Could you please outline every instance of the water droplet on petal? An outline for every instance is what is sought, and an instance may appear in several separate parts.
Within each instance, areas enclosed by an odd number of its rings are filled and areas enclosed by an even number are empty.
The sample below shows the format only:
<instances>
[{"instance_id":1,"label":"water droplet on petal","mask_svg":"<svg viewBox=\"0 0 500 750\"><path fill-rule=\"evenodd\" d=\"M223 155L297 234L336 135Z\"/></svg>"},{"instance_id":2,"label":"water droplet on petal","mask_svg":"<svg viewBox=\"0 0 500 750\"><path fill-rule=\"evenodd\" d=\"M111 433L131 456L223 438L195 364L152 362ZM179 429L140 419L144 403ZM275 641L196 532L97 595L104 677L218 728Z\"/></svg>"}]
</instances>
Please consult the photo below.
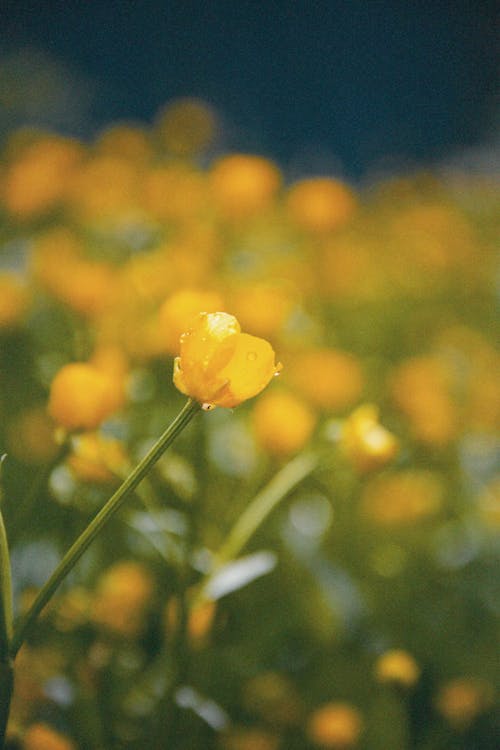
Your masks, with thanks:
<instances>
[{"instance_id":1,"label":"water droplet on petal","mask_svg":"<svg viewBox=\"0 0 500 750\"><path fill-rule=\"evenodd\" d=\"M247 360L251 361L255 361L257 358L257 353L255 352L248 352L246 356L247 356Z\"/></svg>"}]
</instances>

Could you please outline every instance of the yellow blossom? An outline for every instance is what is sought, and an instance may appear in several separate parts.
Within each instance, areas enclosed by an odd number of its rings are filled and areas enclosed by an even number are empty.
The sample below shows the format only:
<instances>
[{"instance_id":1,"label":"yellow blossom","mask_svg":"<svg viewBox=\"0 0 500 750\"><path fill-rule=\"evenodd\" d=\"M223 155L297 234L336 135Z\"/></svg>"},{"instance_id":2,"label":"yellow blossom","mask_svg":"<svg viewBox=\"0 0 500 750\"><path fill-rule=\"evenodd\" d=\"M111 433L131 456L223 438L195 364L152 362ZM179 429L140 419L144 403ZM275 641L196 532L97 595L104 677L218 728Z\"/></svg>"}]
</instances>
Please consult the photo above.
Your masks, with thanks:
<instances>
[{"instance_id":1,"label":"yellow blossom","mask_svg":"<svg viewBox=\"0 0 500 750\"><path fill-rule=\"evenodd\" d=\"M33 267L34 276L52 295L72 309L81 314L90 317L99 315L109 306L116 275L115 270L110 263L87 259L84 254L84 247L76 235L66 228L56 227L38 239L35 248Z\"/></svg>"},{"instance_id":2,"label":"yellow blossom","mask_svg":"<svg viewBox=\"0 0 500 750\"><path fill-rule=\"evenodd\" d=\"M24 736L24 741L23 746L24 750L76 750L76 746L72 740L66 736L61 734L47 725L42 723L38 723L30 726Z\"/></svg>"},{"instance_id":3,"label":"yellow blossom","mask_svg":"<svg viewBox=\"0 0 500 750\"><path fill-rule=\"evenodd\" d=\"M3 196L7 211L21 220L34 218L55 207L65 195L71 178L81 158L82 151L80 145L68 139L49 137L45 137L36 141L25 148L20 157L8 166L3 189Z\"/></svg>"},{"instance_id":4,"label":"yellow blossom","mask_svg":"<svg viewBox=\"0 0 500 750\"><path fill-rule=\"evenodd\" d=\"M363 387L363 375L358 361L354 355L340 350L324 348L319 348L297 354L290 363L290 379L293 386L309 401L315 406L334 411L339 411L354 404L361 395Z\"/></svg>"},{"instance_id":5,"label":"yellow blossom","mask_svg":"<svg viewBox=\"0 0 500 750\"><path fill-rule=\"evenodd\" d=\"M271 162L259 156L242 154L234 154L222 158L212 167L211 180L212 197L217 208L224 217L230 219L236 219L253 216L271 206L275 195L281 185L281 175L277 167Z\"/></svg>"},{"instance_id":6,"label":"yellow blossom","mask_svg":"<svg viewBox=\"0 0 500 750\"><path fill-rule=\"evenodd\" d=\"M85 433L74 438L72 453L67 459L67 463L76 478L84 482L105 483L112 481L121 474L123 469L127 466L127 458L122 443L118 440L96 433Z\"/></svg>"},{"instance_id":7,"label":"yellow blossom","mask_svg":"<svg viewBox=\"0 0 500 750\"><path fill-rule=\"evenodd\" d=\"M307 442L311 436L316 423L316 417L313 410L299 397L284 391L266 393L255 406L252 416L253 427L257 440L262 447L279 456L284 456L300 450Z\"/></svg>"},{"instance_id":8,"label":"yellow blossom","mask_svg":"<svg viewBox=\"0 0 500 750\"><path fill-rule=\"evenodd\" d=\"M235 317L224 312L200 313L194 326L181 336L180 356L176 358L174 365L174 383L180 391L201 403L212 406L234 407L261 392L280 368L275 362L275 353L267 341L241 332L240 326Z\"/></svg>"},{"instance_id":9,"label":"yellow blossom","mask_svg":"<svg viewBox=\"0 0 500 750\"><path fill-rule=\"evenodd\" d=\"M150 572L146 567L137 562L124 560L116 563L104 573L98 581L97 588L90 606L90 619L97 625L125 637L132 638L136 637L143 631L148 605L154 592L154 583Z\"/></svg>"},{"instance_id":10,"label":"yellow blossom","mask_svg":"<svg viewBox=\"0 0 500 750\"><path fill-rule=\"evenodd\" d=\"M443 497L443 487L439 476L429 471L423 470L406 470L379 476L366 485L361 500L361 508L363 515L377 525L390 527L400 525L408 525L434 515L441 508Z\"/></svg>"},{"instance_id":11,"label":"yellow blossom","mask_svg":"<svg viewBox=\"0 0 500 750\"><path fill-rule=\"evenodd\" d=\"M494 688L490 683L476 678L463 677L451 680L442 686L437 695L435 701L436 706L440 714L455 728L459 730L466 729L475 719L479 715L490 707L494 699Z\"/></svg>"},{"instance_id":12,"label":"yellow blossom","mask_svg":"<svg viewBox=\"0 0 500 750\"><path fill-rule=\"evenodd\" d=\"M456 436L458 428L458 413L452 397L453 380L452 375L443 362L435 357L423 356L408 359L401 363L392 374L390 381L391 394L397 406L409 420L414 437L420 442L433 446L445 445Z\"/></svg>"},{"instance_id":13,"label":"yellow blossom","mask_svg":"<svg viewBox=\"0 0 500 750\"><path fill-rule=\"evenodd\" d=\"M231 306L243 326L254 334L260 336L269 337L277 334L286 322L293 308L294 300L291 290L282 283L278 282L268 281L242 285L233 292Z\"/></svg>"},{"instance_id":14,"label":"yellow blossom","mask_svg":"<svg viewBox=\"0 0 500 750\"><path fill-rule=\"evenodd\" d=\"M386 652L380 656L375 665L375 676L378 682L383 683L397 684L406 687L410 687L418 681L420 674L420 669L413 656L406 651L401 649L394 649Z\"/></svg>"},{"instance_id":15,"label":"yellow blossom","mask_svg":"<svg viewBox=\"0 0 500 750\"><path fill-rule=\"evenodd\" d=\"M207 180L203 173L183 164L174 164L165 166L154 167L143 176L141 202L145 210L155 219L161 222L181 222L191 221L195 217L201 215L206 208L207 202Z\"/></svg>"},{"instance_id":16,"label":"yellow blossom","mask_svg":"<svg viewBox=\"0 0 500 750\"><path fill-rule=\"evenodd\" d=\"M348 187L339 181L329 178L309 178L298 182L290 188L287 198L287 205L292 220L303 229L314 232L327 232L335 229L349 220L355 212L356 206L356 199Z\"/></svg>"},{"instance_id":17,"label":"yellow blossom","mask_svg":"<svg viewBox=\"0 0 500 750\"><path fill-rule=\"evenodd\" d=\"M392 460L398 451L398 440L378 422L378 408L370 404L364 404L356 409L343 423L340 444L342 450L359 472L366 472L381 467Z\"/></svg>"},{"instance_id":18,"label":"yellow blossom","mask_svg":"<svg viewBox=\"0 0 500 750\"><path fill-rule=\"evenodd\" d=\"M348 748L355 746L360 736L363 726L363 722L359 710L349 704L340 702L330 702L315 710L308 720L308 735L313 742L323 748L333 749Z\"/></svg>"},{"instance_id":19,"label":"yellow blossom","mask_svg":"<svg viewBox=\"0 0 500 750\"><path fill-rule=\"evenodd\" d=\"M121 406L122 396L120 389L122 384L116 377L99 369L90 363L78 362L66 365L59 370L51 385L49 404L49 413L58 424L68 430L94 429L103 421Z\"/></svg>"}]
</instances>

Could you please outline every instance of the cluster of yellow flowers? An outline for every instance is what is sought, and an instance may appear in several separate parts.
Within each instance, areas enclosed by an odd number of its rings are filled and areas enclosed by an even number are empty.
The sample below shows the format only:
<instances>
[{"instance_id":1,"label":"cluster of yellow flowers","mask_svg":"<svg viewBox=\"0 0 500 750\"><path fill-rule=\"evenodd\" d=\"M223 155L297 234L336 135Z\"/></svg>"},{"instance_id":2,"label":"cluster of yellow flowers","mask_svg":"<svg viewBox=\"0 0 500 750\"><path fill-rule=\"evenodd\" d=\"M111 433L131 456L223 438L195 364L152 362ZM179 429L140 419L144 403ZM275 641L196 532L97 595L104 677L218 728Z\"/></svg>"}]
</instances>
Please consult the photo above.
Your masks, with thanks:
<instances>
[{"instance_id":1,"label":"cluster of yellow flowers","mask_svg":"<svg viewBox=\"0 0 500 750\"><path fill-rule=\"evenodd\" d=\"M361 563L378 582L404 575L413 547L429 551L466 519L458 532L475 540L499 527L499 480L490 471L494 432L500 420L500 357L491 336L488 304L494 298L494 187L478 179L472 189L428 174L390 178L359 193L339 178L309 175L290 184L272 159L245 153L219 154L217 117L210 106L193 99L170 103L152 128L123 124L107 128L90 145L51 133L15 132L6 142L0 167L0 454L5 450L20 469L58 465L50 475L51 492L66 482L73 493L59 504L77 514L100 502L101 494L124 478L164 418L177 410L179 391L209 410L232 409L264 392L234 414L234 433L220 411L206 417L209 426L196 448L206 453L196 456L190 446L160 465L144 495L174 490L182 515L203 480L196 463L206 462L214 475L199 524L203 525L201 554L216 549L243 493L304 450L315 450L323 461L321 475L309 495L292 497L310 520L326 495L332 500L332 546L326 531L328 524L307 526L300 543L306 551L324 541L330 555L355 566ZM162 587L149 564L133 558L135 548L122 551L85 585L76 585L61 594L45 616L60 634L98 633L86 665L80 653L77 666L91 693L100 670L110 668L114 643L126 643L133 656L154 633L169 648L184 617L190 648L206 658L218 630L234 624L214 597L197 600L198 591L189 589L191 609L184 608L174 588ZM293 679L280 671L242 670L241 719L224 726L218 742L222 750L281 750L292 732L301 732L305 746L336 750L362 746L369 735L371 711L342 684L305 698ZM62 667L34 645L22 649L13 706L12 738L19 736L25 750L73 750L75 742L47 725L28 707L48 699L43 692ZM412 646L420 641L389 636L380 640L380 621L374 626L369 654L373 689L404 701L411 688L416 689L430 659ZM433 689L433 710L456 732L465 732L495 701L490 682L454 665ZM343 613L340 593L324 623L333 622L327 648L352 615ZM176 516L167 549L159 552L171 563L176 558ZM30 346L29 378L16 371ZM411 651L388 647L381 652L380 643L412 643ZM467 475L467 501L460 499L456 486ZM293 545L294 513L283 543ZM323 570L323 561L311 554L311 570ZM451 559L456 549L450 542L444 551ZM304 607L314 609L315 593Z\"/></svg>"}]
</instances>

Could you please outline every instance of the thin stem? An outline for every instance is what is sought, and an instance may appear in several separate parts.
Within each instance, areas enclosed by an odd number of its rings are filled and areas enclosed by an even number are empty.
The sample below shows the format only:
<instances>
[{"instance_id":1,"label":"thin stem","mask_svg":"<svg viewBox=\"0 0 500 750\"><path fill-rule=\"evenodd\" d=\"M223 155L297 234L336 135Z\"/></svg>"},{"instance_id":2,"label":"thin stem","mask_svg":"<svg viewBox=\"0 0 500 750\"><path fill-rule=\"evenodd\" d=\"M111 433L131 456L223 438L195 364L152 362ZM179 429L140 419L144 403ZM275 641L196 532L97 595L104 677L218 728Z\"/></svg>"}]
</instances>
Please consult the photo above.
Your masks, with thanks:
<instances>
[{"instance_id":1,"label":"thin stem","mask_svg":"<svg viewBox=\"0 0 500 750\"><path fill-rule=\"evenodd\" d=\"M0 748L4 747L5 738L13 687L13 668L9 653L9 646L12 636L12 597L10 561L7 537L2 514L0 509Z\"/></svg>"},{"instance_id":2,"label":"thin stem","mask_svg":"<svg viewBox=\"0 0 500 750\"><path fill-rule=\"evenodd\" d=\"M6 658L9 652L9 646L12 636L12 624L13 620L12 607L12 596L11 575L10 560L7 537L3 517L0 509L0 660Z\"/></svg>"},{"instance_id":3,"label":"thin stem","mask_svg":"<svg viewBox=\"0 0 500 750\"><path fill-rule=\"evenodd\" d=\"M312 452L304 452L294 458L280 470L262 490L256 495L236 522L220 549L215 556L217 567L235 558L243 548L255 532L279 503L288 495L290 491L315 469L319 461L318 457Z\"/></svg>"},{"instance_id":4,"label":"thin stem","mask_svg":"<svg viewBox=\"0 0 500 750\"><path fill-rule=\"evenodd\" d=\"M68 551L65 555L52 575L42 588L31 607L14 632L10 650L11 656L15 657L26 636L29 629L62 582L107 522L119 509L130 494L199 410L201 405L189 398L184 407L147 454L130 474Z\"/></svg>"}]
</instances>

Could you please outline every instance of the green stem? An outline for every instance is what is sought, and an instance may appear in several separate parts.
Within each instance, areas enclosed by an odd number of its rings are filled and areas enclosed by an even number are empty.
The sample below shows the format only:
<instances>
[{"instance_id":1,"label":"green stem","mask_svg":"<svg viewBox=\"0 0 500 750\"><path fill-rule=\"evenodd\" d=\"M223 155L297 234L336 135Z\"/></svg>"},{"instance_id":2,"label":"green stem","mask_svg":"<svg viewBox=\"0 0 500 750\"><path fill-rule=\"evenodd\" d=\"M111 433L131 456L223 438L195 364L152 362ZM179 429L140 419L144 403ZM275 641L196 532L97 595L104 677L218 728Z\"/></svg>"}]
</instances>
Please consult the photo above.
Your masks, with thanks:
<instances>
[{"instance_id":1,"label":"green stem","mask_svg":"<svg viewBox=\"0 0 500 750\"><path fill-rule=\"evenodd\" d=\"M65 555L52 575L42 588L31 607L15 630L11 643L10 654L14 658L23 642L29 629L62 582L107 522L119 509L130 494L199 410L201 405L189 398L185 406L150 450L130 474L68 551Z\"/></svg>"},{"instance_id":2,"label":"green stem","mask_svg":"<svg viewBox=\"0 0 500 750\"><path fill-rule=\"evenodd\" d=\"M12 636L12 624L13 620L12 607L12 597L11 578L10 559L6 532L2 514L0 509L0 660L5 659L9 652L9 646Z\"/></svg>"},{"instance_id":3,"label":"green stem","mask_svg":"<svg viewBox=\"0 0 500 750\"><path fill-rule=\"evenodd\" d=\"M0 509L0 748L4 748L5 737L11 702L13 686L13 668L9 653L9 646L12 636L12 597L10 561L7 538L2 514Z\"/></svg>"},{"instance_id":4,"label":"green stem","mask_svg":"<svg viewBox=\"0 0 500 750\"><path fill-rule=\"evenodd\" d=\"M295 457L278 472L271 480L254 498L239 518L215 556L217 568L235 558L240 552L255 532L279 503L287 496L290 491L315 469L319 461L318 457L312 452L304 452Z\"/></svg>"}]
</instances>

